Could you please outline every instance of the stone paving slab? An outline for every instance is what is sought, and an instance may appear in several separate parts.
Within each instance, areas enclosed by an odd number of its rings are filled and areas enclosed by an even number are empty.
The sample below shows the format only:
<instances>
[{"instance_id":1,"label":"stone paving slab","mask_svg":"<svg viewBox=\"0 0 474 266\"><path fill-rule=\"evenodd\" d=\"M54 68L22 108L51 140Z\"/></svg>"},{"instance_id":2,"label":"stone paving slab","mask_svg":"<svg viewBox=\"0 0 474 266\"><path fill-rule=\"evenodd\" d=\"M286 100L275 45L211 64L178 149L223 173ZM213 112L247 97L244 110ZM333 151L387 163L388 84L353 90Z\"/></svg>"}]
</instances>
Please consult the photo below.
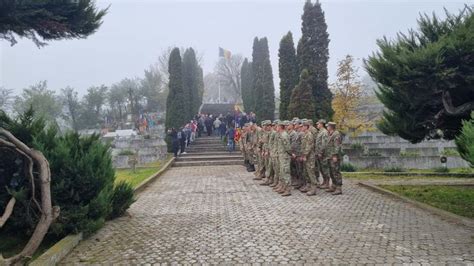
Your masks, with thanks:
<instances>
[{"instance_id":1,"label":"stone paving slab","mask_svg":"<svg viewBox=\"0 0 474 266\"><path fill-rule=\"evenodd\" d=\"M246 264L255 263L271 265L287 263L294 264L391 264L395 263L448 264L472 265L474 261L474 231L470 228L450 223L415 207L357 186L349 181L344 186L344 195L332 196L324 192L314 197L308 197L295 191L293 196L284 198L252 180L253 175L244 171L243 166L211 166L194 168L172 168L146 190L129 211L132 217L123 217L110 222L96 234L84 241L63 261L62 265L109 264L135 265L140 264Z\"/></svg>"}]
</instances>

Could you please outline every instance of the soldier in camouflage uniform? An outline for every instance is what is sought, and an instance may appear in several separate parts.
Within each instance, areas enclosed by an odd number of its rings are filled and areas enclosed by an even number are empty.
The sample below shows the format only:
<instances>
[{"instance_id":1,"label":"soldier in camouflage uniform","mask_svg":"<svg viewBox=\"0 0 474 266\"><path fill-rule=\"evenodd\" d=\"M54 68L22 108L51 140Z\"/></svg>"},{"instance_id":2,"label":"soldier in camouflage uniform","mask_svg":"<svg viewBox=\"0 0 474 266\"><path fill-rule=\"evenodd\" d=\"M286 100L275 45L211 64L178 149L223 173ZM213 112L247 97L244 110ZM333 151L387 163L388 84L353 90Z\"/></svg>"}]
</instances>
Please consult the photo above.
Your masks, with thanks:
<instances>
[{"instance_id":1,"label":"soldier in camouflage uniform","mask_svg":"<svg viewBox=\"0 0 474 266\"><path fill-rule=\"evenodd\" d=\"M244 158L244 163L247 169L248 171L249 169L250 165L248 157L248 153L245 148L247 144L246 141L247 137L248 123L246 123L242 129L241 137L239 143L240 149Z\"/></svg>"},{"instance_id":2,"label":"soldier in camouflage uniform","mask_svg":"<svg viewBox=\"0 0 474 266\"><path fill-rule=\"evenodd\" d=\"M255 129L254 148L256 160L256 163L257 167L255 172L255 176L254 180L260 180L262 179L262 175L264 172L264 160L262 155L263 149L263 129L257 125L256 124ZM262 120L262 128L264 123Z\"/></svg>"},{"instance_id":3,"label":"soldier in camouflage uniform","mask_svg":"<svg viewBox=\"0 0 474 266\"><path fill-rule=\"evenodd\" d=\"M249 172L254 172L255 170L255 166L256 160L255 155L256 141L255 126L253 123L249 123L249 124L246 136L246 144L245 149L248 154L248 158L250 166L248 169Z\"/></svg>"},{"instance_id":4,"label":"soldier in camouflage uniform","mask_svg":"<svg viewBox=\"0 0 474 266\"><path fill-rule=\"evenodd\" d=\"M300 136L298 131L299 123L299 118L294 118L291 122L287 129L290 138L291 154L291 165L290 163L291 183L297 188L301 187L302 183L300 172L301 166L297 159L301 152L301 141Z\"/></svg>"},{"instance_id":5,"label":"soldier in camouflage uniform","mask_svg":"<svg viewBox=\"0 0 474 266\"><path fill-rule=\"evenodd\" d=\"M264 132L263 139L262 155L264 162L264 170L262 173L263 177L267 179L262 183L259 185L269 185L273 182L270 179L270 175L267 175L268 170L269 171L271 163L269 162L271 161L270 156L270 137L272 129L272 122L269 120L265 120L264 123L264 129L263 134Z\"/></svg>"},{"instance_id":6,"label":"soldier in camouflage uniform","mask_svg":"<svg viewBox=\"0 0 474 266\"><path fill-rule=\"evenodd\" d=\"M315 146L315 151L317 158L317 164L316 166L318 170L317 172L321 174L323 181L319 188L324 189L329 188L329 181L330 177L329 170L329 165L326 159L325 151L328 140L328 133L325 127L326 121L321 119L317 123L318 133L316 137Z\"/></svg>"},{"instance_id":7,"label":"soldier in camouflage uniform","mask_svg":"<svg viewBox=\"0 0 474 266\"><path fill-rule=\"evenodd\" d=\"M306 184L304 188L300 188L300 191L304 192L306 191L308 196L312 196L316 194L317 186L317 180L315 172L315 149L314 151L315 140L314 136L309 129L312 123L311 121L305 120L301 129L302 136L301 140L302 144L302 150L301 155L299 159L303 167L302 172L306 181Z\"/></svg>"},{"instance_id":8,"label":"soldier in camouflage uniform","mask_svg":"<svg viewBox=\"0 0 474 266\"><path fill-rule=\"evenodd\" d=\"M288 121L283 121L278 124L279 125L278 130L279 131L277 148L279 165L279 176L281 180L281 186L275 191L285 196L291 196L291 178L290 173L291 153L290 138L288 132L284 129L291 123Z\"/></svg>"},{"instance_id":9,"label":"soldier in camouflage uniform","mask_svg":"<svg viewBox=\"0 0 474 266\"><path fill-rule=\"evenodd\" d=\"M326 150L326 157L330 166L330 174L331 180L333 184L326 192L332 192L333 195L338 195L342 194L342 176L340 170L341 159L342 149L342 137L340 133L336 129L336 123L332 122L328 122L328 130L329 136L327 145Z\"/></svg>"},{"instance_id":10,"label":"soldier in camouflage uniform","mask_svg":"<svg viewBox=\"0 0 474 266\"><path fill-rule=\"evenodd\" d=\"M278 138L278 134L277 130L278 128L279 120L275 120L273 123L273 127L270 136L269 146L270 154L270 159L271 163L270 170L267 175L273 177L273 181L270 185L270 187L274 187L275 188L279 183L279 165L277 148Z\"/></svg>"}]
</instances>

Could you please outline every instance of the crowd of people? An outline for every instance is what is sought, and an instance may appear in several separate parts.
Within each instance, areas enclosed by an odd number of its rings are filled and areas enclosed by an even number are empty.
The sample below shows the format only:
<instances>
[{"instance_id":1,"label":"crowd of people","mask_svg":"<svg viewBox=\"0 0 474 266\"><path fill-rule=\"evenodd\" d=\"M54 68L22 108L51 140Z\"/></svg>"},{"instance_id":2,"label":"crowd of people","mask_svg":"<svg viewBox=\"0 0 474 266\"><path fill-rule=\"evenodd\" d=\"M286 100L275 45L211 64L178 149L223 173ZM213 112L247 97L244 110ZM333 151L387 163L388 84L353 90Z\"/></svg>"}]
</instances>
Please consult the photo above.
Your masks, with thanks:
<instances>
[{"instance_id":1,"label":"crowd of people","mask_svg":"<svg viewBox=\"0 0 474 266\"><path fill-rule=\"evenodd\" d=\"M233 113L228 113L225 115L221 114L217 115L201 113L196 115L190 122L178 129L174 128L169 129L167 133L171 140L174 157L177 157L182 154L186 154L186 148L193 143L196 137L200 137L205 135L210 136L219 136L223 141L226 140L229 153L235 151L236 136L239 139L241 128L248 122L256 123L256 115L253 113L246 114L248 113L237 111Z\"/></svg>"},{"instance_id":2,"label":"crowd of people","mask_svg":"<svg viewBox=\"0 0 474 266\"><path fill-rule=\"evenodd\" d=\"M244 124L240 139L240 148L244 157L245 164L248 172L255 172L255 180L265 180L260 184L272 187L274 191L284 196L290 196L293 187L309 196L315 196L319 188L335 195L342 195L342 176L340 170L342 147L341 135L336 129L336 125L333 121L326 124L326 120L318 120L315 128L312 120L295 118L291 121L263 121L260 126L252 122Z\"/></svg>"}]
</instances>

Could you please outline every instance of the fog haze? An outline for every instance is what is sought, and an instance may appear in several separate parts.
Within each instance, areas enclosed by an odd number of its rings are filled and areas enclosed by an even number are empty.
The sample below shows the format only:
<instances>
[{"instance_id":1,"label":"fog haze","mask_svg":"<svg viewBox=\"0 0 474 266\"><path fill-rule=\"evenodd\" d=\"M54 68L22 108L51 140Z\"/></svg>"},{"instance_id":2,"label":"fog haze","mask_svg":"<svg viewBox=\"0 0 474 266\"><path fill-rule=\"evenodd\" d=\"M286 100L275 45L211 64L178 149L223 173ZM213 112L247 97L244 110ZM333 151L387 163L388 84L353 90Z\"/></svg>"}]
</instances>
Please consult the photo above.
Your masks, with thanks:
<instances>
[{"instance_id":1,"label":"fog haze","mask_svg":"<svg viewBox=\"0 0 474 266\"><path fill-rule=\"evenodd\" d=\"M29 40L21 39L12 48L6 40L1 42L0 61L1 59L0 85L19 93L24 88L43 80L48 80L49 89L58 90L69 85L83 94L90 86L105 84L110 85L127 77L141 77L145 68L156 62L158 56L167 46L194 47L202 57L202 63L205 73L212 72L218 59L218 46L250 58L252 53L252 43L255 36L268 37L276 89L278 94L278 47L281 37L291 29L296 44L301 35L300 29L304 0L272 1L97 1L99 7L111 6L102 26L96 33L84 40L66 40L49 42L49 45L39 49ZM400 31L405 32L410 28L416 28L416 21L420 13L431 13L444 14L443 7L454 14L467 3L472 5L473 1L321 1L326 17L330 39L330 57L329 66L330 82L335 76L337 61L349 54L361 59L365 58L376 50L376 39L385 36L392 38Z\"/></svg>"}]
</instances>

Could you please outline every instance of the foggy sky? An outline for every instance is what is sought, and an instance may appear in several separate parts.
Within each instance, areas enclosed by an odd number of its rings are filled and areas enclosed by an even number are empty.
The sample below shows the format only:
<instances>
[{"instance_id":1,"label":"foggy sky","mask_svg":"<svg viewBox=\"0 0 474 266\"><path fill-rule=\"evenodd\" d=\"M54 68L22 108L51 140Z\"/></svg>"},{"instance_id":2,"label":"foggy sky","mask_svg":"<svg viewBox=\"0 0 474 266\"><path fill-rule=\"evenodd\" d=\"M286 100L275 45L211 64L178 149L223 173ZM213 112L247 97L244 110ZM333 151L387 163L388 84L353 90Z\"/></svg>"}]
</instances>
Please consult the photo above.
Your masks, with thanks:
<instances>
[{"instance_id":1,"label":"foggy sky","mask_svg":"<svg viewBox=\"0 0 474 266\"><path fill-rule=\"evenodd\" d=\"M47 80L49 89L58 90L70 85L82 94L91 86L104 84L108 86L124 78L142 77L144 69L155 62L160 52L170 46L193 47L203 56L202 61L205 73L212 71L218 59L218 46L251 58L253 37L268 37L276 89L278 95L278 47L281 37L291 29L296 44L301 35L301 17L304 0L261 0L233 1L229 0L213 1L190 1L153 0L144 1L122 0L98 0L97 5L102 8L110 5L109 13L105 16L103 25L95 34L84 40L68 40L51 42L45 47L38 49L30 40L22 39L12 48L7 41L1 41L0 60L0 86L15 90L18 94L22 89L43 80ZM410 28L416 28L416 21L420 13L428 13L435 12L440 15L444 14L443 7L456 14L465 4L473 5L474 1L330 1L322 1L330 38L330 60L329 65L330 83L334 78L338 61L349 54L361 59L365 58L376 50L376 39L385 36L393 38L398 31L406 32Z\"/></svg>"}]
</instances>

